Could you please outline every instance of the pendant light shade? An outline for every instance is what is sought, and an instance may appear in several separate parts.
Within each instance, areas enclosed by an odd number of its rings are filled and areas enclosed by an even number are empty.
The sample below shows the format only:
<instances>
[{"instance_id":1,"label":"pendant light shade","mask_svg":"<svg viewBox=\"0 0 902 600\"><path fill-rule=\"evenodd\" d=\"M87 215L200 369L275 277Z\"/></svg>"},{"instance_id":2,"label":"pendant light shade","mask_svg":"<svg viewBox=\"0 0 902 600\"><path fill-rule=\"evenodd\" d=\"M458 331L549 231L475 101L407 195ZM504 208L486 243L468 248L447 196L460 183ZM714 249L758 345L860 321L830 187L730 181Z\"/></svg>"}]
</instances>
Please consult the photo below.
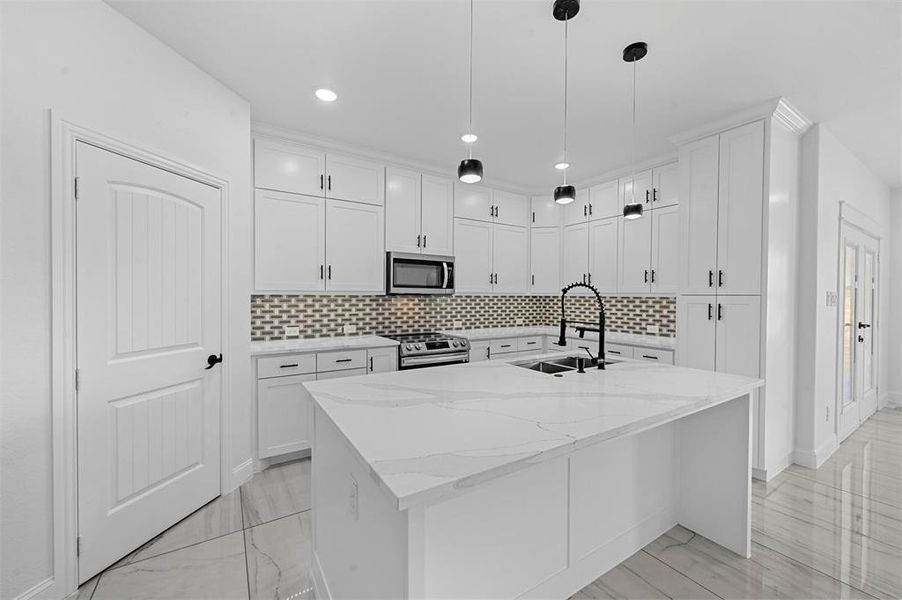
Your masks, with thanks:
<instances>
[{"instance_id":1,"label":"pendant light shade","mask_svg":"<svg viewBox=\"0 0 902 600\"><path fill-rule=\"evenodd\" d=\"M634 42L624 48L622 57L624 61L633 65L632 113L632 160L633 164L631 190L631 201L623 206L623 218L630 220L642 217L644 209L641 202L636 202L635 193L636 184L637 138L636 131L637 127L636 73L636 63L647 55L648 49L646 42Z\"/></svg>"},{"instance_id":2,"label":"pendant light shade","mask_svg":"<svg viewBox=\"0 0 902 600\"><path fill-rule=\"evenodd\" d=\"M554 188L554 201L559 204L568 204L574 201L576 197L576 190L574 186L570 185L562 185Z\"/></svg>"},{"instance_id":3,"label":"pendant light shade","mask_svg":"<svg viewBox=\"0 0 902 600\"><path fill-rule=\"evenodd\" d=\"M468 183L478 183L483 177L483 164L479 159L468 158L463 160L462 160L458 167L458 176L461 182Z\"/></svg>"},{"instance_id":4,"label":"pendant light shade","mask_svg":"<svg viewBox=\"0 0 902 600\"><path fill-rule=\"evenodd\" d=\"M554 201L559 204L565 205L573 202L577 196L575 186L567 184L567 170L570 165L568 161L567 144L568 88L568 23L580 10L579 0L555 0L552 12L554 19L564 22L564 38L563 93L563 149L562 158L554 167L562 172L562 184L554 188Z\"/></svg>"},{"instance_id":5,"label":"pendant light shade","mask_svg":"<svg viewBox=\"0 0 902 600\"><path fill-rule=\"evenodd\" d=\"M640 203L630 203L623 206L623 217L628 220L636 219L643 216L643 205Z\"/></svg>"}]
</instances>

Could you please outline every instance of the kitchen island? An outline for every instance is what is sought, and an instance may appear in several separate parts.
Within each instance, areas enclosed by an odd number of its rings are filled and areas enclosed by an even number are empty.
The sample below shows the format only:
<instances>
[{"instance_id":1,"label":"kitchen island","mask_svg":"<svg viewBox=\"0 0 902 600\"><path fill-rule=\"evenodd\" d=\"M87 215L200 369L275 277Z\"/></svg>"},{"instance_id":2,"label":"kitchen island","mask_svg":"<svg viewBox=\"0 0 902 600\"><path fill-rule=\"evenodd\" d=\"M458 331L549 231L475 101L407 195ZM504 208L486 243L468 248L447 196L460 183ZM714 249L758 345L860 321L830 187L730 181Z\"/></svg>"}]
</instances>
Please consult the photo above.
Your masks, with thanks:
<instances>
[{"instance_id":1,"label":"kitchen island","mask_svg":"<svg viewBox=\"0 0 902 600\"><path fill-rule=\"evenodd\" d=\"M312 456L314 576L319 598L566 598L678 523L747 558L750 554L751 395L764 381L719 373L633 361L556 377L499 360L304 384L315 406Z\"/></svg>"}]
</instances>

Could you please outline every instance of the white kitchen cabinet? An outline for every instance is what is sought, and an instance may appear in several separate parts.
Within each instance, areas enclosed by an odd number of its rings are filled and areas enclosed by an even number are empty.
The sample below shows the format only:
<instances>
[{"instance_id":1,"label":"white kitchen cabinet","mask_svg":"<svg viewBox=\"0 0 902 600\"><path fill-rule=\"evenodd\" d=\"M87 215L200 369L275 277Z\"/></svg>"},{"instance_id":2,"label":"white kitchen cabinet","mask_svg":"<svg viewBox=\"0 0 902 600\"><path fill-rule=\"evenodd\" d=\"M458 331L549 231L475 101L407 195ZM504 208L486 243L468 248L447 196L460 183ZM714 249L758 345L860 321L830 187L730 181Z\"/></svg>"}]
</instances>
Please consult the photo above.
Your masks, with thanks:
<instances>
[{"instance_id":1,"label":"white kitchen cabinet","mask_svg":"<svg viewBox=\"0 0 902 600\"><path fill-rule=\"evenodd\" d=\"M469 358L470 362L478 362L485 361L490 359L490 353L491 341L485 340L480 341L472 341L470 344L470 349Z\"/></svg>"},{"instance_id":2,"label":"white kitchen cabinet","mask_svg":"<svg viewBox=\"0 0 902 600\"><path fill-rule=\"evenodd\" d=\"M531 198L531 211L532 209L531 223L533 227L559 227L562 223L562 219L564 211L564 206L554 202L553 196L535 196Z\"/></svg>"},{"instance_id":3,"label":"white kitchen cabinet","mask_svg":"<svg viewBox=\"0 0 902 600\"><path fill-rule=\"evenodd\" d=\"M303 383L316 380L317 375L307 374L261 379L257 380L257 422L258 454L260 458L264 458L310 448L311 409Z\"/></svg>"},{"instance_id":4,"label":"white kitchen cabinet","mask_svg":"<svg viewBox=\"0 0 902 600\"><path fill-rule=\"evenodd\" d=\"M318 373L316 377L317 381L351 377L358 376L367 374L367 368L362 367L360 368L350 369Z\"/></svg>"},{"instance_id":5,"label":"white kitchen cabinet","mask_svg":"<svg viewBox=\"0 0 902 600\"><path fill-rule=\"evenodd\" d=\"M680 278L679 273L680 263L679 259L680 245L679 235L680 229L679 206L672 205L650 211L650 216L652 228L652 241L650 290L655 293L678 293Z\"/></svg>"},{"instance_id":6,"label":"white kitchen cabinet","mask_svg":"<svg viewBox=\"0 0 902 600\"><path fill-rule=\"evenodd\" d=\"M483 292L491 292L493 279L492 263L493 235L494 224L489 222L455 218L454 238L455 256L455 290L460 293Z\"/></svg>"},{"instance_id":7,"label":"white kitchen cabinet","mask_svg":"<svg viewBox=\"0 0 902 600\"><path fill-rule=\"evenodd\" d=\"M635 174L635 185L632 175L626 176L619 179L619 191L621 208L625 205L634 202L642 204L646 210L653 208L652 200L653 176L651 170L646 170ZM635 195L632 193L635 186Z\"/></svg>"},{"instance_id":8,"label":"white kitchen cabinet","mask_svg":"<svg viewBox=\"0 0 902 600\"><path fill-rule=\"evenodd\" d=\"M716 352L715 367L716 371L750 377L759 377L759 361L761 328L760 309L760 296L734 296L718 295L716 299L717 305L714 311L716 322Z\"/></svg>"},{"instance_id":9,"label":"white kitchen cabinet","mask_svg":"<svg viewBox=\"0 0 902 600\"><path fill-rule=\"evenodd\" d=\"M677 309L677 361L680 366L708 370L714 370L716 366L716 351L715 347L716 333L716 308L717 298L713 295L706 296L682 296L678 298Z\"/></svg>"},{"instance_id":10,"label":"white kitchen cabinet","mask_svg":"<svg viewBox=\"0 0 902 600\"><path fill-rule=\"evenodd\" d=\"M254 184L257 188L309 195L324 196L324 181L326 154L322 151L295 145L278 143L266 140L254 140Z\"/></svg>"},{"instance_id":11,"label":"white kitchen cabinet","mask_svg":"<svg viewBox=\"0 0 902 600\"><path fill-rule=\"evenodd\" d=\"M389 167L386 170L385 221L385 239L387 251L417 253L421 251L422 245L421 216L421 176L419 172Z\"/></svg>"},{"instance_id":12,"label":"white kitchen cabinet","mask_svg":"<svg viewBox=\"0 0 902 600\"><path fill-rule=\"evenodd\" d=\"M588 224L589 232L589 276L588 281L592 284L603 294L610 294L618 292L619 238L618 216L600 220L592 221Z\"/></svg>"},{"instance_id":13,"label":"white kitchen cabinet","mask_svg":"<svg viewBox=\"0 0 902 600\"><path fill-rule=\"evenodd\" d=\"M685 294L710 294L715 291L715 277L717 268L718 172L719 141L716 135L683 145L679 150L679 159L681 178L680 191L681 239L681 292Z\"/></svg>"},{"instance_id":14,"label":"white kitchen cabinet","mask_svg":"<svg viewBox=\"0 0 902 600\"><path fill-rule=\"evenodd\" d=\"M762 257L762 226L764 215L764 198L763 194L764 176L764 122L758 121L720 134L717 234L717 277L718 293L731 294L759 294L761 289Z\"/></svg>"},{"instance_id":15,"label":"white kitchen cabinet","mask_svg":"<svg viewBox=\"0 0 902 600\"><path fill-rule=\"evenodd\" d=\"M454 214L456 218L463 218L491 222L494 215L494 205L492 199L492 189L478 185L455 182L454 187Z\"/></svg>"},{"instance_id":16,"label":"white kitchen cabinet","mask_svg":"<svg viewBox=\"0 0 902 600\"><path fill-rule=\"evenodd\" d=\"M650 264L652 221L651 216L647 214L637 219L617 219L620 225L619 288L621 294L650 292Z\"/></svg>"},{"instance_id":17,"label":"white kitchen cabinet","mask_svg":"<svg viewBox=\"0 0 902 600\"><path fill-rule=\"evenodd\" d=\"M350 291L363 292L385 290L384 269L385 265L384 250L383 207L367 204L328 199L326 207L326 289L330 291Z\"/></svg>"},{"instance_id":18,"label":"white kitchen cabinet","mask_svg":"<svg viewBox=\"0 0 902 600\"><path fill-rule=\"evenodd\" d=\"M564 209L564 225L567 226L586 222L588 218L588 208L590 200L590 196L589 189L577 189L577 196L575 200L569 204L563 205Z\"/></svg>"},{"instance_id":19,"label":"white kitchen cabinet","mask_svg":"<svg viewBox=\"0 0 902 600\"><path fill-rule=\"evenodd\" d=\"M453 255L454 203L454 185L451 179L422 174L421 208L422 251L429 254L444 255Z\"/></svg>"},{"instance_id":20,"label":"white kitchen cabinet","mask_svg":"<svg viewBox=\"0 0 902 600\"><path fill-rule=\"evenodd\" d=\"M531 269L530 290L534 293L560 293L561 289L561 229L557 227L535 227L530 230L530 259Z\"/></svg>"},{"instance_id":21,"label":"white kitchen cabinet","mask_svg":"<svg viewBox=\"0 0 902 600\"><path fill-rule=\"evenodd\" d=\"M607 358L626 358L630 359L634 358L635 348L627 345L617 344L605 343L605 352Z\"/></svg>"},{"instance_id":22,"label":"white kitchen cabinet","mask_svg":"<svg viewBox=\"0 0 902 600\"><path fill-rule=\"evenodd\" d=\"M563 241L562 286L577 282L587 282L588 266L588 223L583 222L565 227Z\"/></svg>"},{"instance_id":23,"label":"white kitchen cabinet","mask_svg":"<svg viewBox=\"0 0 902 600\"><path fill-rule=\"evenodd\" d=\"M326 230L326 202L323 198L259 189L255 193L255 254L254 258L255 278L255 288L260 291L320 291L324 289L325 242Z\"/></svg>"},{"instance_id":24,"label":"white kitchen cabinet","mask_svg":"<svg viewBox=\"0 0 902 600\"><path fill-rule=\"evenodd\" d=\"M493 202L495 206L495 215L494 222L499 223L523 227L527 226L529 219L529 202L526 196L505 191L497 190L493 190Z\"/></svg>"},{"instance_id":25,"label":"white kitchen cabinet","mask_svg":"<svg viewBox=\"0 0 902 600\"><path fill-rule=\"evenodd\" d=\"M589 219L604 219L617 216L622 215L622 205L620 200L618 179L593 186L589 189Z\"/></svg>"},{"instance_id":26,"label":"white kitchen cabinet","mask_svg":"<svg viewBox=\"0 0 902 600\"><path fill-rule=\"evenodd\" d=\"M367 350L367 370L370 374L386 372L390 372L398 370L398 348L394 346L382 348L373 348Z\"/></svg>"},{"instance_id":27,"label":"white kitchen cabinet","mask_svg":"<svg viewBox=\"0 0 902 600\"><path fill-rule=\"evenodd\" d=\"M377 163L340 154L328 153L326 157L326 196L330 198L379 205L383 205L385 188L384 179L384 166Z\"/></svg>"},{"instance_id":28,"label":"white kitchen cabinet","mask_svg":"<svg viewBox=\"0 0 902 600\"><path fill-rule=\"evenodd\" d=\"M679 162L675 162L657 167L652 170L653 180L652 203L652 208L655 209L678 205L679 199Z\"/></svg>"},{"instance_id":29,"label":"white kitchen cabinet","mask_svg":"<svg viewBox=\"0 0 902 600\"><path fill-rule=\"evenodd\" d=\"M672 351L663 349L640 347L636 347L634 350L634 358L638 360L661 363L662 364L674 364L674 355Z\"/></svg>"},{"instance_id":30,"label":"white kitchen cabinet","mask_svg":"<svg viewBox=\"0 0 902 600\"><path fill-rule=\"evenodd\" d=\"M525 293L529 290L528 273L528 228L501 224L495 223L493 237L493 264L494 278L493 291L503 293Z\"/></svg>"}]
</instances>

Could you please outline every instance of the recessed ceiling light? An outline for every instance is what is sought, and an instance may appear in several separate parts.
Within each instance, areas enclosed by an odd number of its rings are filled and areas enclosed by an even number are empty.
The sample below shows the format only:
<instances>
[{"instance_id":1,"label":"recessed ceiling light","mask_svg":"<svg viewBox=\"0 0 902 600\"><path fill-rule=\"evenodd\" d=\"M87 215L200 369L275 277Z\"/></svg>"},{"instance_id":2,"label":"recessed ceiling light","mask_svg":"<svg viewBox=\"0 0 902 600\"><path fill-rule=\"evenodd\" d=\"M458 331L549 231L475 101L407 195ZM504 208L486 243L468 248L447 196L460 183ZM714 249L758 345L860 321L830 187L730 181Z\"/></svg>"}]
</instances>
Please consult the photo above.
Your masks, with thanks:
<instances>
[{"instance_id":1,"label":"recessed ceiling light","mask_svg":"<svg viewBox=\"0 0 902 600\"><path fill-rule=\"evenodd\" d=\"M475 143L477 141L478 137L477 135L470 133L468 133L461 136L461 140L466 143L469 144Z\"/></svg>"},{"instance_id":2,"label":"recessed ceiling light","mask_svg":"<svg viewBox=\"0 0 902 600\"><path fill-rule=\"evenodd\" d=\"M322 101L327 102L332 102L337 99L337 95L334 91L325 88L315 89L315 96Z\"/></svg>"},{"instance_id":3,"label":"recessed ceiling light","mask_svg":"<svg viewBox=\"0 0 902 600\"><path fill-rule=\"evenodd\" d=\"M558 170L564 170L568 168L569 168L570 164L567 162L561 161L563 162L559 162L554 165L554 168Z\"/></svg>"}]
</instances>

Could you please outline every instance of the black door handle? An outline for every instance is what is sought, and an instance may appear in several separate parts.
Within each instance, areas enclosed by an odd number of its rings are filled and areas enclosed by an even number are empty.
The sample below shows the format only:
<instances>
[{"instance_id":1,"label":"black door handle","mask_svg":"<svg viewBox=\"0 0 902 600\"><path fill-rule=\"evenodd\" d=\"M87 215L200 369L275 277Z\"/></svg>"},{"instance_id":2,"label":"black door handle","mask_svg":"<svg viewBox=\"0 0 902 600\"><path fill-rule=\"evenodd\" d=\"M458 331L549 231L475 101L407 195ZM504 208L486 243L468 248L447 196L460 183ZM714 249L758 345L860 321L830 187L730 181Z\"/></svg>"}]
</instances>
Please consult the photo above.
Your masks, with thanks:
<instances>
[{"instance_id":1,"label":"black door handle","mask_svg":"<svg viewBox=\"0 0 902 600\"><path fill-rule=\"evenodd\" d=\"M860 329L864 329L872 327L871 326L871 324L860 322L858 324L858 328Z\"/></svg>"},{"instance_id":2,"label":"black door handle","mask_svg":"<svg viewBox=\"0 0 902 600\"><path fill-rule=\"evenodd\" d=\"M221 353L218 355L212 354L207 357L207 363L209 365L205 367L205 371L211 369L217 364L223 362L223 356Z\"/></svg>"}]
</instances>

